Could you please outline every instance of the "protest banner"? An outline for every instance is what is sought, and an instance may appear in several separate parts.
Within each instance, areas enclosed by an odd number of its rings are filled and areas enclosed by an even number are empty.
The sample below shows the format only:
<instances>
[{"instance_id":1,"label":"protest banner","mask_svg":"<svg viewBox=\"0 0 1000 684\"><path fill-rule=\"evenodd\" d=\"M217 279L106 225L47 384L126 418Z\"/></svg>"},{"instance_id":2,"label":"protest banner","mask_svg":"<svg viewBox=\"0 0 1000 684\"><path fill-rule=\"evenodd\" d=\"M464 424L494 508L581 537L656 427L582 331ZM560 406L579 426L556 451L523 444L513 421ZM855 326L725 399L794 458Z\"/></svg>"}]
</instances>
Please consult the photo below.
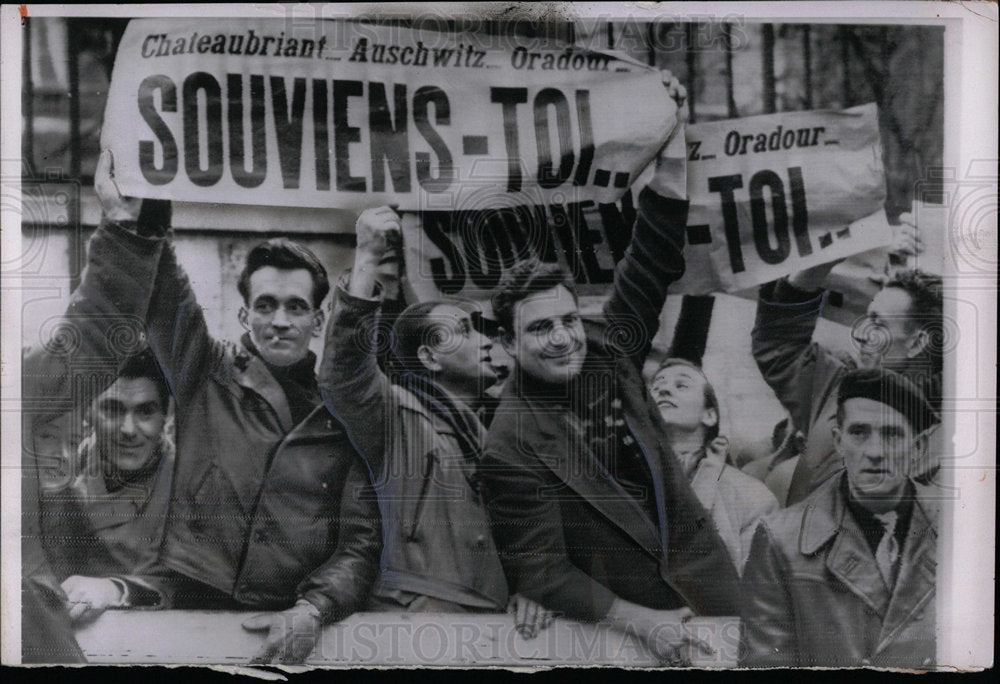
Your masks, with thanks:
<instances>
[{"instance_id":1,"label":"protest banner","mask_svg":"<svg viewBox=\"0 0 1000 684\"><path fill-rule=\"evenodd\" d=\"M208 20L133 20L126 29L116 56L101 143L113 151L119 189L127 195L195 202L351 209L390 204L405 210L482 209L588 201L607 203L617 200L661 147L676 124L676 108L662 86L658 71L626 57L559 45L529 47L479 34L440 32L339 21L288 22L244 19Z\"/></svg>"},{"instance_id":2,"label":"protest banner","mask_svg":"<svg viewBox=\"0 0 1000 684\"><path fill-rule=\"evenodd\" d=\"M338 21L287 24L268 20L178 21L132 21L125 33L116 59L102 140L114 153L117 183L123 194L191 202L283 207L290 212L335 208L355 211L385 203L420 216L406 221L409 278L420 296L486 297L513 264L532 256L565 264L585 294L603 294L630 239L636 198L650 162L676 124L675 109L655 70L623 56L568 47L531 47L478 34L457 34ZM885 194L876 106L866 105L843 111L790 112L687 126L690 213L686 239L687 275L671 290L676 293L740 292L793 271L885 245L891 237L882 209Z\"/></svg>"},{"instance_id":3,"label":"protest banner","mask_svg":"<svg viewBox=\"0 0 1000 684\"><path fill-rule=\"evenodd\" d=\"M884 212L885 182L876 106L868 104L841 111L790 112L691 125L686 130L688 149L688 188L691 204L687 228L685 256L688 265L685 277L671 289L675 293L738 292L806 268L887 245L893 236Z\"/></svg>"},{"instance_id":4,"label":"protest banner","mask_svg":"<svg viewBox=\"0 0 1000 684\"><path fill-rule=\"evenodd\" d=\"M688 189L691 205L685 239L686 275L670 289L674 294L749 293L749 289L789 273L890 244L892 233L883 209L885 187L876 106L866 105L843 111L792 112L686 126L688 153ZM565 207L553 206L413 217L404 222L404 240L418 247L408 251L407 270L417 292L426 297L455 294L474 298L485 297L520 254L563 263L573 274L583 294L598 293L592 286L611 283L614 267L629 243L635 212L635 196L651 170L645 169L630 192L615 203L582 202Z\"/></svg>"}]
</instances>

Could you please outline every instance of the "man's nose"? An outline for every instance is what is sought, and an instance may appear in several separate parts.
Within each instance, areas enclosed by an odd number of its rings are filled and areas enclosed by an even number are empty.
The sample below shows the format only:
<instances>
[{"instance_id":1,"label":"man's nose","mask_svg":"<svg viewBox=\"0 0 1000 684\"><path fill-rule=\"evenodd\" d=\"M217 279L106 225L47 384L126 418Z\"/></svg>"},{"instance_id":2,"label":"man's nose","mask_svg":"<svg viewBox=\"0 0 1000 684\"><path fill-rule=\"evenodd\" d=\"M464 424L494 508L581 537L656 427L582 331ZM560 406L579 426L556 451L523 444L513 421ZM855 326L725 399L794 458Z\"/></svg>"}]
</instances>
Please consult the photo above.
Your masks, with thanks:
<instances>
[{"instance_id":1,"label":"man's nose","mask_svg":"<svg viewBox=\"0 0 1000 684\"><path fill-rule=\"evenodd\" d=\"M881 439L876 435L872 435L867 438L861 447L862 453L866 458L873 460L881 460L885 458L885 451Z\"/></svg>"},{"instance_id":2,"label":"man's nose","mask_svg":"<svg viewBox=\"0 0 1000 684\"><path fill-rule=\"evenodd\" d=\"M572 329L561 323L556 323L552 329L550 336L550 342L553 346L560 347L565 347L572 344L574 337Z\"/></svg>"},{"instance_id":3,"label":"man's nose","mask_svg":"<svg viewBox=\"0 0 1000 684\"><path fill-rule=\"evenodd\" d=\"M290 323L284 307L280 306L276 308L271 323L274 327L288 327Z\"/></svg>"},{"instance_id":4,"label":"man's nose","mask_svg":"<svg viewBox=\"0 0 1000 684\"><path fill-rule=\"evenodd\" d=\"M123 434L132 435L136 433L136 425L134 417L131 412L126 412L124 417L121 423L120 430Z\"/></svg>"}]
</instances>

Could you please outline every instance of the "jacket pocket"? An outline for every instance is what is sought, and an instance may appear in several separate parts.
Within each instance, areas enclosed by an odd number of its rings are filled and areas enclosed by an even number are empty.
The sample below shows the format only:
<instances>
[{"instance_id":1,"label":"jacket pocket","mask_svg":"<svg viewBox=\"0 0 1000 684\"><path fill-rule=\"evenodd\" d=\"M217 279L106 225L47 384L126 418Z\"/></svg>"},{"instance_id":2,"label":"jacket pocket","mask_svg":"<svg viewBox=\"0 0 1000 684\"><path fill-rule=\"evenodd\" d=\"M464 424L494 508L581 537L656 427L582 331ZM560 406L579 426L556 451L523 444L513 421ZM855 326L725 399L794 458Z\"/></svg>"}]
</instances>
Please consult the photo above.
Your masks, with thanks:
<instances>
[{"instance_id":1,"label":"jacket pocket","mask_svg":"<svg viewBox=\"0 0 1000 684\"><path fill-rule=\"evenodd\" d=\"M410 541L417 541L418 537L417 533L423 512L438 458L436 449L432 449L425 454L423 469L423 475L418 497L413 512L412 519L406 531L406 538Z\"/></svg>"}]
</instances>

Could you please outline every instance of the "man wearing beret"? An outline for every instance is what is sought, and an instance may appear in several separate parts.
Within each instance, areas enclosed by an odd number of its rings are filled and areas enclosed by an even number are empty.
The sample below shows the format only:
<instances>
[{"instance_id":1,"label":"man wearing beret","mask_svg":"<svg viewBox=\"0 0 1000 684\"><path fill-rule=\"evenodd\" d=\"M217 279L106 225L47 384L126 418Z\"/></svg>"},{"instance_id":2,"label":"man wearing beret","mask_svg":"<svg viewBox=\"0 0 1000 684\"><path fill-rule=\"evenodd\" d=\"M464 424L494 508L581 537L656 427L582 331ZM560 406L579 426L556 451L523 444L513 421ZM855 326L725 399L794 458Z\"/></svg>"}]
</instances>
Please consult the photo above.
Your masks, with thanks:
<instances>
[{"instance_id":1,"label":"man wearing beret","mask_svg":"<svg viewBox=\"0 0 1000 684\"><path fill-rule=\"evenodd\" d=\"M884 369L862 369L846 373L838 389L834 447L845 463L845 473L826 482L806 499L763 519L756 532L744 576L741 665L754 667L792 666L932 668L935 662L936 514L931 490L911 480L913 466L927 447L927 434L937 418L922 391L902 376Z\"/></svg>"}]
</instances>

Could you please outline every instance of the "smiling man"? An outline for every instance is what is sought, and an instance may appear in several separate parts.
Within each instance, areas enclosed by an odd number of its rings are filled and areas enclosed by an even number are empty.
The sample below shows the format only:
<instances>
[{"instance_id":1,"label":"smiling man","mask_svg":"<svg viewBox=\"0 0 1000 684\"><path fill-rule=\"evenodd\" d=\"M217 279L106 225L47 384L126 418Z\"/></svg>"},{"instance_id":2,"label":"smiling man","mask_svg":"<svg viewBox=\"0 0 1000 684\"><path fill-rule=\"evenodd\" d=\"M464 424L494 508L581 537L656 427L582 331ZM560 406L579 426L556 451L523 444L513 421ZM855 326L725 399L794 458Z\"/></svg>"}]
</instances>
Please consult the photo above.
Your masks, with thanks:
<instances>
[{"instance_id":1,"label":"smiling man","mask_svg":"<svg viewBox=\"0 0 1000 684\"><path fill-rule=\"evenodd\" d=\"M146 573L155 573L167 512L174 465L174 446L164 430L169 408L169 391L149 349L126 360L113 384L95 399L89 413L93 431L80 445L78 459L80 470L69 488L51 487L44 497L51 525L42 526L52 565L69 600L69 616L74 619L90 619L106 609L139 606L159 606L169 601L169 585Z\"/></svg>"},{"instance_id":2,"label":"smiling man","mask_svg":"<svg viewBox=\"0 0 1000 684\"><path fill-rule=\"evenodd\" d=\"M692 614L736 615L739 585L735 568L709 516L695 496L669 446L662 419L642 380L641 368L655 335L669 285L684 273L683 244L688 205L686 198L686 153L680 124L658 157L655 175L640 195L631 244L616 269L613 290L600 316L583 320L572 277L557 264L527 261L506 274L493 298L493 310L503 330L500 340L516 364L491 424L481 466L493 529L511 589L573 619L601 622L620 630L634 630L664 663L683 664L691 646L705 647L685 634L681 623ZM664 82L683 120L685 91L666 73Z\"/></svg>"},{"instance_id":3,"label":"smiling man","mask_svg":"<svg viewBox=\"0 0 1000 684\"><path fill-rule=\"evenodd\" d=\"M883 369L861 369L848 372L839 384L833 442L846 467L842 475L827 481L804 501L764 518L756 532L744 576L741 665L762 667L793 666L933 668L935 649L936 506L930 490L912 480L913 470L928 442L927 432L935 421L934 411L919 389L902 376Z\"/></svg>"}]
</instances>

